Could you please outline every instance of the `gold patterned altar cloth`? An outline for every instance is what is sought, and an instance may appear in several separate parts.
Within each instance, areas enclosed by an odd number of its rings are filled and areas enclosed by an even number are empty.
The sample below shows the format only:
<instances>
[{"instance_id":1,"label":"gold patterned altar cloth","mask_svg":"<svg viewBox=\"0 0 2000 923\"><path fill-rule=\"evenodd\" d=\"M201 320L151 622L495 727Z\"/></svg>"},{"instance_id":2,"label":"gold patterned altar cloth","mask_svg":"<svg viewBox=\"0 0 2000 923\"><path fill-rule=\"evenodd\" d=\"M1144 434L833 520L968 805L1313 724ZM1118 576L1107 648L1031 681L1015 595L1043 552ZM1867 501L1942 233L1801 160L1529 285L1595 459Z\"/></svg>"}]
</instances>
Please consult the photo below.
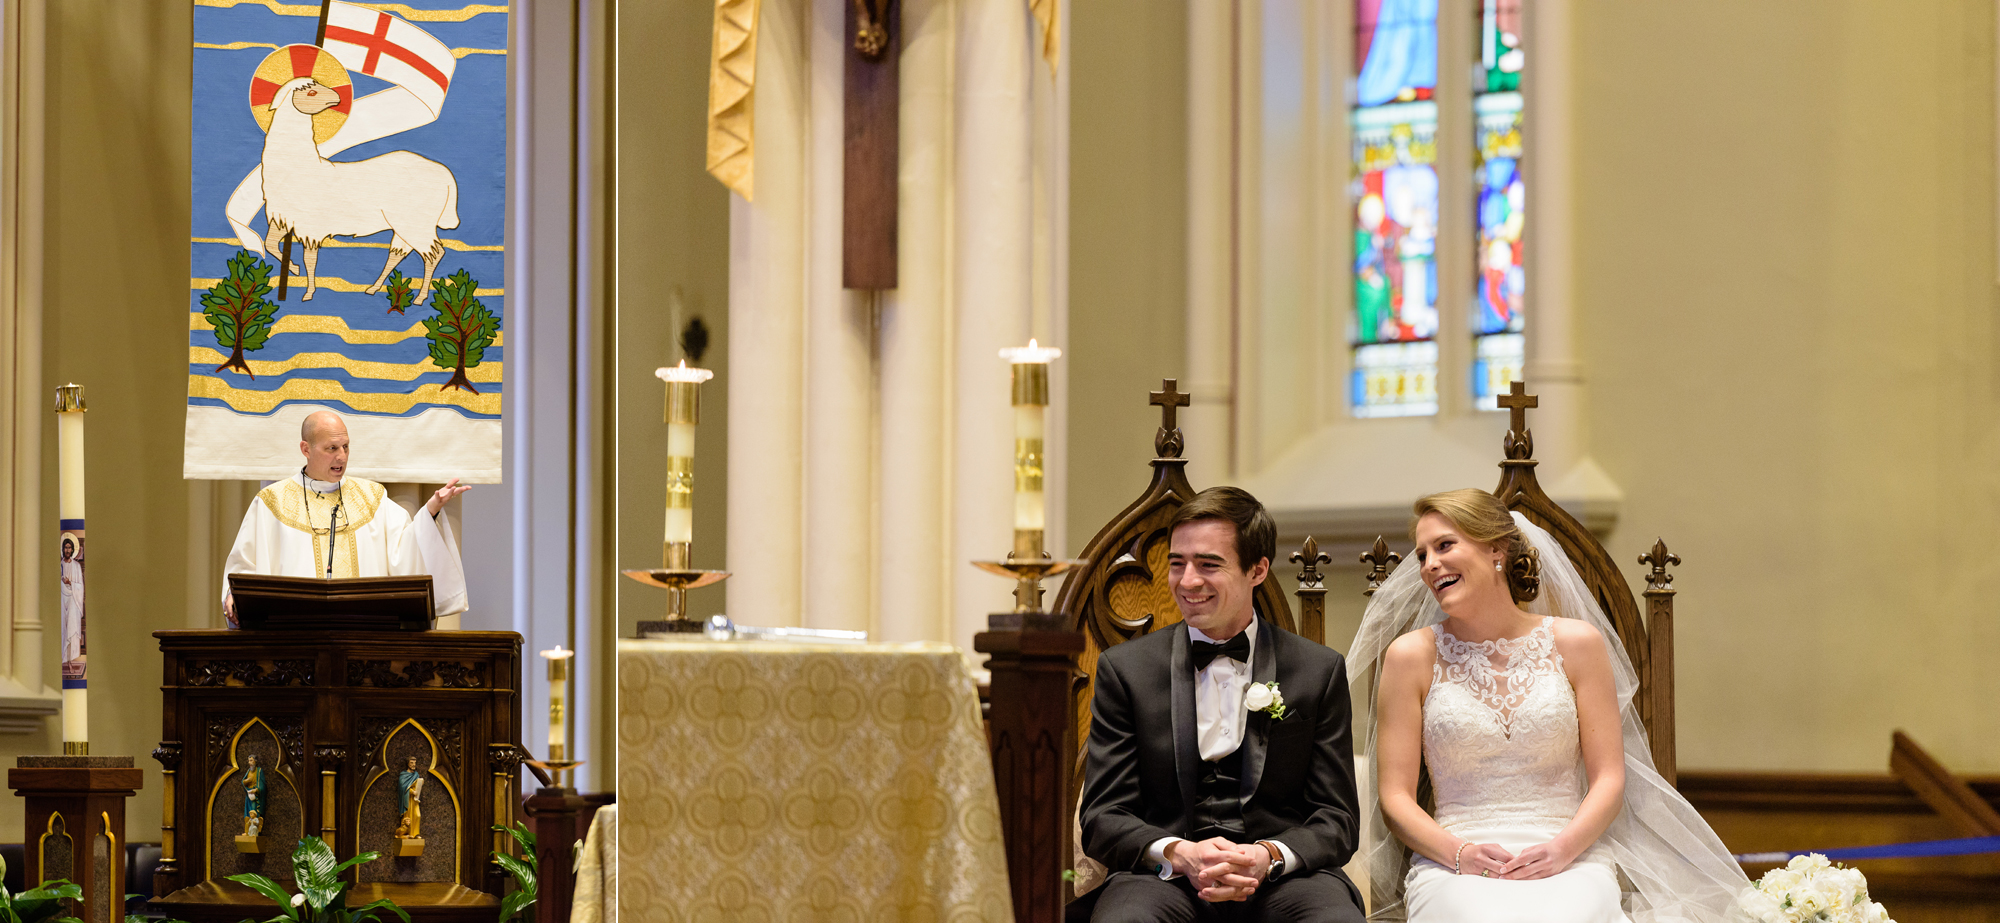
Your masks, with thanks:
<instances>
[{"instance_id":1,"label":"gold patterned altar cloth","mask_svg":"<svg viewBox=\"0 0 2000 923\"><path fill-rule=\"evenodd\" d=\"M623 923L750 921L781 923L1009 923L1012 918L995 788L973 681L958 650L945 645L816 645L760 642L620 641L618 907Z\"/></svg>"}]
</instances>

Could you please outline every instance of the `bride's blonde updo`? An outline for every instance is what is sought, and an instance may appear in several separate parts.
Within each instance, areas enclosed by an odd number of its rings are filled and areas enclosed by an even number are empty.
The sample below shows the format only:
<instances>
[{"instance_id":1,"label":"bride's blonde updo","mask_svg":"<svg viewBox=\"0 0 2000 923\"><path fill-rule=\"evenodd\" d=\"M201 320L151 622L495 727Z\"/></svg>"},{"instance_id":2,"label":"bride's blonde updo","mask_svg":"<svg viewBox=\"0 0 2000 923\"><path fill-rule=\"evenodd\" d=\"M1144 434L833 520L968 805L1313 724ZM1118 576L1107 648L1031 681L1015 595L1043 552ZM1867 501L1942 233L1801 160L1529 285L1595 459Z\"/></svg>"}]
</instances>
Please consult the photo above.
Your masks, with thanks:
<instances>
[{"instance_id":1,"label":"bride's blonde updo","mask_svg":"<svg viewBox=\"0 0 2000 923\"><path fill-rule=\"evenodd\" d=\"M1503 551L1506 560L1505 575L1510 594L1517 603L1534 600L1539 592L1540 568L1539 554L1530 545L1504 504L1491 493L1477 488L1467 488L1438 493L1423 497L1414 503L1411 537L1415 538L1416 523L1428 514L1435 513L1444 517L1465 538Z\"/></svg>"}]
</instances>

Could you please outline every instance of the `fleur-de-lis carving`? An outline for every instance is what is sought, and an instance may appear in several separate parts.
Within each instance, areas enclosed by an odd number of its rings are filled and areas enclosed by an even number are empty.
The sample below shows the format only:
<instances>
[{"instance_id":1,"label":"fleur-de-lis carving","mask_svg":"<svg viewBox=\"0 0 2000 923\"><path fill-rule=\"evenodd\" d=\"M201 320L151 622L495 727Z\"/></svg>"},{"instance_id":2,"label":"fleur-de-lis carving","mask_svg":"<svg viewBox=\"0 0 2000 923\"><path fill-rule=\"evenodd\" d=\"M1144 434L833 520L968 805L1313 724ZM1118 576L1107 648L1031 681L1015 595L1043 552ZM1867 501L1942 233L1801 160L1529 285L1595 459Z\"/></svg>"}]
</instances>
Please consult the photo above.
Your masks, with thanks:
<instances>
[{"instance_id":1,"label":"fleur-de-lis carving","mask_svg":"<svg viewBox=\"0 0 2000 923\"><path fill-rule=\"evenodd\" d=\"M1651 568L1646 577L1649 591L1673 591L1673 575L1666 570L1669 565L1679 566L1682 562L1679 556L1669 551L1662 538L1658 538L1650 551L1638 557L1638 562Z\"/></svg>"},{"instance_id":2,"label":"fleur-de-lis carving","mask_svg":"<svg viewBox=\"0 0 2000 923\"><path fill-rule=\"evenodd\" d=\"M1302 565L1298 580L1300 589L1324 589L1323 575L1318 569L1320 565L1330 564L1331 558L1326 554L1319 551L1316 539L1309 535L1303 542L1301 551L1292 553L1289 558L1292 563L1297 563Z\"/></svg>"},{"instance_id":3,"label":"fleur-de-lis carving","mask_svg":"<svg viewBox=\"0 0 2000 923\"><path fill-rule=\"evenodd\" d=\"M1403 558L1399 553L1391 551L1384 537L1378 535L1371 550L1363 553L1359 556L1360 563L1371 566L1367 576L1368 585L1363 595L1370 596L1380 588Z\"/></svg>"}]
</instances>

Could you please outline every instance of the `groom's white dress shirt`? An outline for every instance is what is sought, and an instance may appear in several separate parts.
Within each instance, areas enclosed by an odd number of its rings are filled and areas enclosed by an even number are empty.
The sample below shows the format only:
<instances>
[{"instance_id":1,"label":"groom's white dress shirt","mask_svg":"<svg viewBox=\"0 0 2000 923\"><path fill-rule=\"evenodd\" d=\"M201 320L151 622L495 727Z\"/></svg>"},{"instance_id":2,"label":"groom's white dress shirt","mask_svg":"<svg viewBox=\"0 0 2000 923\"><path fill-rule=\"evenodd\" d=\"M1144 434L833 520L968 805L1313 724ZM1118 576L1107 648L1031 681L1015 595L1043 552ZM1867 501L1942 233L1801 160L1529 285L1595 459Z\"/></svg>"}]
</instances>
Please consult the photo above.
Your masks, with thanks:
<instances>
[{"instance_id":1,"label":"groom's white dress shirt","mask_svg":"<svg viewBox=\"0 0 2000 923\"><path fill-rule=\"evenodd\" d=\"M1217 760L1235 751L1243 741L1247 720L1244 699L1252 678L1251 664L1218 655L1209 665L1196 674L1195 691L1198 754L1205 761ZM1148 846L1147 859L1159 867L1160 878L1170 880L1179 877L1165 858L1166 847L1182 838L1165 836ZM1269 840L1277 845L1284 858L1286 872L1296 869L1297 859L1291 848L1279 840ZM1243 633L1254 656L1259 625L1254 617ZM1186 625L1190 642L1219 643L1191 625Z\"/></svg>"}]
</instances>

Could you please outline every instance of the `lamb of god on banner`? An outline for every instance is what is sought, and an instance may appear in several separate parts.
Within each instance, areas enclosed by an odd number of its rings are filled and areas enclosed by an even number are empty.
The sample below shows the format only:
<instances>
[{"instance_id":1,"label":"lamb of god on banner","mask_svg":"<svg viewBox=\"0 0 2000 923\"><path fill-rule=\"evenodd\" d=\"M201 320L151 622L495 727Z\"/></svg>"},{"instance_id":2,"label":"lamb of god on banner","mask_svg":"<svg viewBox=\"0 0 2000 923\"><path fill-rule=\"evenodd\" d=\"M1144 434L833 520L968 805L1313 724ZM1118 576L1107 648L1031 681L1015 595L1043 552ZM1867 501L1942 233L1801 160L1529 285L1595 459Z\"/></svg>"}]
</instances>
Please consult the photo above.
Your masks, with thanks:
<instances>
[{"instance_id":1,"label":"lamb of god on banner","mask_svg":"<svg viewBox=\"0 0 2000 923\"><path fill-rule=\"evenodd\" d=\"M306 5L240 0L195 0L195 128L192 308L186 476L226 478L280 478L297 464L287 453L300 420L319 408L341 413L371 450L360 473L394 481L498 482L504 255L507 6L443 0L410 0L381 9L342 0ZM246 77L250 121L240 114ZM424 272L400 267L415 254Z\"/></svg>"}]
</instances>

